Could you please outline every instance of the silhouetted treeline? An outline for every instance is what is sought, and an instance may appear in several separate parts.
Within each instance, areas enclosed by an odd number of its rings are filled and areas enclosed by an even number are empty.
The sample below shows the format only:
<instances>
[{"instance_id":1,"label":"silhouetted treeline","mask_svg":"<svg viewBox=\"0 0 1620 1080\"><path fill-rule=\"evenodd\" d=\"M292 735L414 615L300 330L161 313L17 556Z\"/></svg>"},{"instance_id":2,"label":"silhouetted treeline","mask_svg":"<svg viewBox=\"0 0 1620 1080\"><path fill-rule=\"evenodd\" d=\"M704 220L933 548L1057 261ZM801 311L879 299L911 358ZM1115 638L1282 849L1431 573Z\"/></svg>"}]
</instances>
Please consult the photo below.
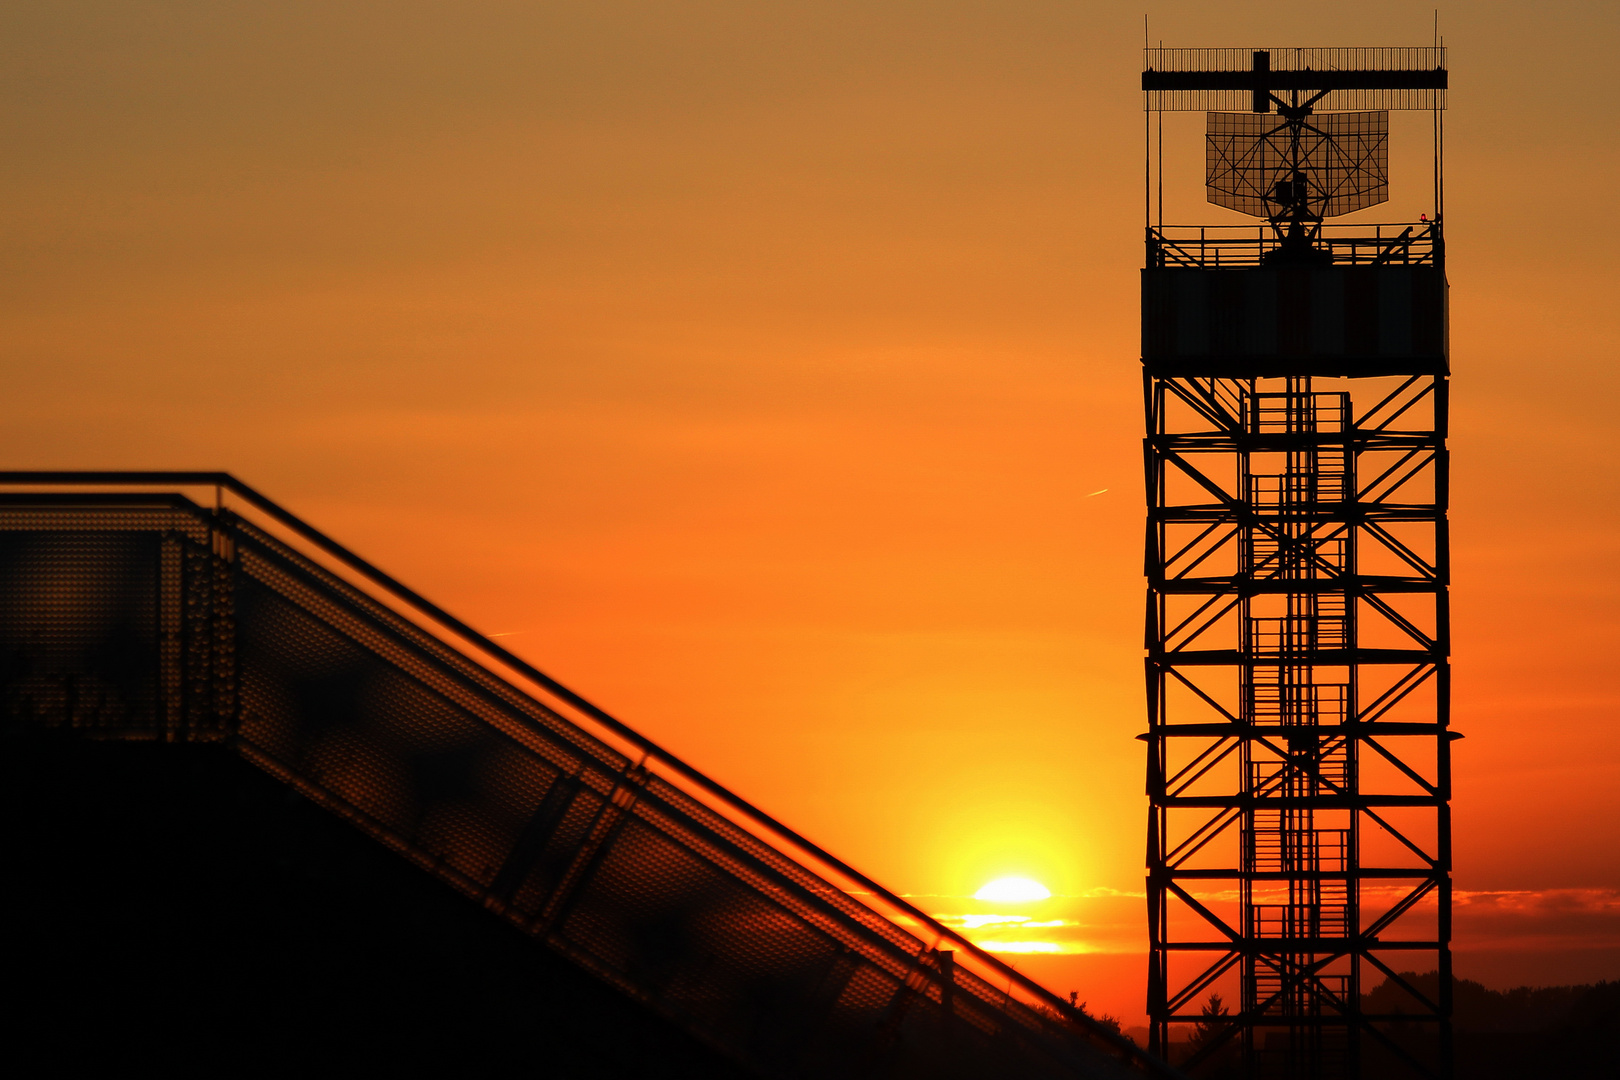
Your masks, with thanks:
<instances>
[{"instance_id":1,"label":"silhouetted treeline","mask_svg":"<svg viewBox=\"0 0 1620 1080\"><path fill-rule=\"evenodd\" d=\"M1453 979L1453 1049L1456 1080L1620 1080L1620 980L1593 984L1494 991L1472 980ZM1436 1025L1418 1018L1433 1012L1396 980L1386 980L1361 998L1363 1014L1398 1017L1375 1024L1383 1038L1366 1033L1361 1040L1361 1076L1381 1080L1403 1080L1431 1074L1438 1067ZM1230 1010L1219 994L1211 994L1189 1041L1172 1043L1169 1058L1198 1080L1236 1080L1246 1074L1236 1042L1230 1038ZM1399 977L1430 1003L1439 1001L1439 973L1403 973ZM1187 1063L1207 1046L1212 1050L1196 1064Z\"/></svg>"},{"instance_id":2,"label":"silhouetted treeline","mask_svg":"<svg viewBox=\"0 0 1620 1080\"><path fill-rule=\"evenodd\" d=\"M1620 981L1604 981L1593 984L1494 991L1473 980L1453 979L1453 1041L1457 1080L1499 1080L1544 1077L1572 1080L1620 1078ZM1392 980L1386 981L1361 998L1364 1013L1417 1013L1414 998ZM1440 985L1437 971L1420 974L1402 973L1401 978L1430 1000L1437 1000ZM1399 1022L1386 1027L1396 1042L1407 1042L1415 1033L1416 1023L1407 1032Z\"/></svg>"}]
</instances>

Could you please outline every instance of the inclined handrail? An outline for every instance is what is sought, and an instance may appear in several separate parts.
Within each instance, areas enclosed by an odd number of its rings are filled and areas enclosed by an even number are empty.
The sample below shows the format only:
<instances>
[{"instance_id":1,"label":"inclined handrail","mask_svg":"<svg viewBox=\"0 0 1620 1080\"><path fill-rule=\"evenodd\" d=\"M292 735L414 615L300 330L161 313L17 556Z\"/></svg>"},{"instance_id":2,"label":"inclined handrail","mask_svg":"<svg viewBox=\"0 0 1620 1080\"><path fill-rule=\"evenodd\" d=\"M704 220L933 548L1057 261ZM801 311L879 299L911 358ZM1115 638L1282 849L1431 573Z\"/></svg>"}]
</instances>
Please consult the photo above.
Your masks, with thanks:
<instances>
[{"instance_id":1,"label":"inclined handrail","mask_svg":"<svg viewBox=\"0 0 1620 1080\"><path fill-rule=\"evenodd\" d=\"M1134 1062L1174 1078L1182 1075L1123 1035L1114 1032L955 931L721 785L638 732L308 524L229 473L197 471L0 471L0 485L39 486L209 486L229 490L282 526L400 598L479 649L525 676L708 794L888 903L941 938L956 944L1010 982L1055 1008L1058 1014L1082 1026Z\"/></svg>"}]
</instances>

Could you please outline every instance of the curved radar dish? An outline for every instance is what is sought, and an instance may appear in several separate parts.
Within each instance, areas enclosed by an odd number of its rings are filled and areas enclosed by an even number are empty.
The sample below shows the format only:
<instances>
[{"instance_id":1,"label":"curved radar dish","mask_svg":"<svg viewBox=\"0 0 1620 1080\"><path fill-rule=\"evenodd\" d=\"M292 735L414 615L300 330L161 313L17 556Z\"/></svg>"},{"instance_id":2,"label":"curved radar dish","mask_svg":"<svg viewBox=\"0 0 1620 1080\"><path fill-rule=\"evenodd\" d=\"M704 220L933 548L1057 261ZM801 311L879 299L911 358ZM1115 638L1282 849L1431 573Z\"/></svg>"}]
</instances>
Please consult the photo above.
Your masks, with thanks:
<instances>
[{"instance_id":1,"label":"curved radar dish","mask_svg":"<svg viewBox=\"0 0 1620 1080\"><path fill-rule=\"evenodd\" d=\"M1388 201L1388 111L1314 113L1295 120L1267 113L1209 112L1206 145L1207 198L1212 203L1250 215L1277 221L1289 218L1315 220L1343 215Z\"/></svg>"}]
</instances>

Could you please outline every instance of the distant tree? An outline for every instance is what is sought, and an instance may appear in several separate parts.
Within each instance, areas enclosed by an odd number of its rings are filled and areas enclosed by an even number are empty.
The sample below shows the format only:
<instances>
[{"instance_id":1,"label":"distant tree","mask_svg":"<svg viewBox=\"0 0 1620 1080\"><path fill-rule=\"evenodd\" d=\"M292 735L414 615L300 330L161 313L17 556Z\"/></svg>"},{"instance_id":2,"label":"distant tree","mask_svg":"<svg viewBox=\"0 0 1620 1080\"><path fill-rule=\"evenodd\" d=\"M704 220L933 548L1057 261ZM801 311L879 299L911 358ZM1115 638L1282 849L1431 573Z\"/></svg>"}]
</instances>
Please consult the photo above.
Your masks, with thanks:
<instances>
[{"instance_id":1,"label":"distant tree","mask_svg":"<svg viewBox=\"0 0 1620 1080\"><path fill-rule=\"evenodd\" d=\"M1105 1013L1094 1017L1089 1011L1087 1002L1077 1002L1078 992L1070 992L1070 1005L1078 1014L1094 1021L1115 1034L1122 1034L1121 1022L1119 1018Z\"/></svg>"},{"instance_id":2,"label":"distant tree","mask_svg":"<svg viewBox=\"0 0 1620 1080\"><path fill-rule=\"evenodd\" d=\"M1229 1025L1229 1011L1219 993L1212 993L1201 1010L1201 1019L1196 1023L1190 1040L1192 1047L1195 1051L1213 1043L1225 1032Z\"/></svg>"},{"instance_id":3,"label":"distant tree","mask_svg":"<svg viewBox=\"0 0 1620 1080\"><path fill-rule=\"evenodd\" d=\"M1201 1019L1196 1022L1189 1043L1189 1052L1194 1055L1213 1047L1196 1071L1197 1075L1211 1079L1235 1077L1239 1074L1239 1047L1236 1038L1223 1038L1231 1028L1230 1012L1219 993L1212 993L1200 1010Z\"/></svg>"}]
</instances>

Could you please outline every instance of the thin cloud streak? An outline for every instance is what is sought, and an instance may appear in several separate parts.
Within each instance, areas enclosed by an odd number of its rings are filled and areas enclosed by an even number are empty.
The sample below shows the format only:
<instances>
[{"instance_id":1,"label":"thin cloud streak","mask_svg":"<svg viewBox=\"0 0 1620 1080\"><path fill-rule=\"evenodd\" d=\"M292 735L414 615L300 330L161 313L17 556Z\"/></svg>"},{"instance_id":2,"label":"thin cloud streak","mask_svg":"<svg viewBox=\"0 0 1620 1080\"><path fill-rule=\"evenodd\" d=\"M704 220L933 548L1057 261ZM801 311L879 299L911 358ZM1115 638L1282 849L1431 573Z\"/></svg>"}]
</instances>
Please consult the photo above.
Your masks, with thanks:
<instances>
[{"instance_id":1,"label":"thin cloud streak","mask_svg":"<svg viewBox=\"0 0 1620 1080\"><path fill-rule=\"evenodd\" d=\"M960 910L973 905L971 897L936 894L915 894L914 899L961 902L956 910L933 911L932 916L990 952L1072 954L1144 954L1140 930L1142 893L1102 888L1052 896L1049 900L1028 905L1027 912ZM1620 948L1620 889L1587 888L1536 890L1459 890L1454 895L1454 949L1459 952L1532 952L1583 948ZM1363 907L1370 910L1396 904L1406 893L1402 888L1373 886L1363 889ZM1213 905L1236 903L1237 890L1209 890L1193 894L1202 902ZM1436 911L1437 899L1429 897L1414 907L1414 915Z\"/></svg>"}]
</instances>

